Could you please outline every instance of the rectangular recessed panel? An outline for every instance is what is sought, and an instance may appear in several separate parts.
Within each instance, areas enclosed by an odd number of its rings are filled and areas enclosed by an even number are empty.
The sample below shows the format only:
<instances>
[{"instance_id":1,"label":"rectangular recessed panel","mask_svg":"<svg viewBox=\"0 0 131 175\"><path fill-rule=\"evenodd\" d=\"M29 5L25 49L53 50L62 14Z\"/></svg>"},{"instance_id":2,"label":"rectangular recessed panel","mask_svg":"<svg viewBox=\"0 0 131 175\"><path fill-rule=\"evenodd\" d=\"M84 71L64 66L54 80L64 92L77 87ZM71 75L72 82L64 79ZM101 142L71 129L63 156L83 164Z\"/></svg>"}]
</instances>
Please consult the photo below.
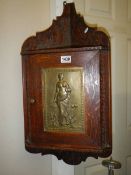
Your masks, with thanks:
<instances>
[{"instance_id":1,"label":"rectangular recessed panel","mask_svg":"<svg viewBox=\"0 0 131 175\"><path fill-rule=\"evenodd\" d=\"M130 127L131 127L131 40L128 40L128 68L127 83L127 126Z\"/></svg>"},{"instance_id":2,"label":"rectangular recessed panel","mask_svg":"<svg viewBox=\"0 0 131 175\"><path fill-rule=\"evenodd\" d=\"M90 5L91 9L96 10L108 12L110 11L110 0L92 0L90 1L91 7Z\"/></svg>"},{"instance_id":3,"label":"rectangular recessed panel","mask_svg":"<svg viewBox=\"0 0 131 175\"><path fill-rule=\"evenodd\" d=\"M43 112L45 116L44 125L44 131L50 131L54 132L58 131L69 132L83 132L85 131L84 120L84 94L83 73L83 68L81 67L75 67L71 68L67 67L68 68L48 68L42 69L42 82L43 87L42 91L43 95L43 102L46 101L43 104Z\"/></svg>"},{"instance_id":4,"label":"rectangular recessed panel","mask_svg":"<svg viewBox=\"0 0 131 175\"><path fill-rule=\"evenodd\" d=\"M130 175L131 171L131 156L127 157L127 175Z\"/></svg>"},{"instance_id":5,"label":"rectangular recessed panel","mask_svg":"<svg viewBox=\"0 0 131 175\"><path fill-rule=\"evenodd\" d=\"M128 1L128 20L131 21L131 1L129 0Z\"/></svg>"},{"instance_id":6,"label":"rectangular recessed panel","mask_svg":"<svg viewBox=\"0 0 131 175\"><path fill-rule=\"evenodd\" d=\"M107 168L103 167L101 164L97 164L99 165L89 167L85 169L85 173L86 171L85 175L104 175L108 174Z\"/></svg>"},{"instance_id":7,"label":"rectangular recessed panel","mask_svg":"<svg viewBox=\"0 0 131 175\"><path fill-rule=\"evenodd\" d=\"M112 18L113 14L112 7L112 0L85 0L85 10L87 14L98 16L107 17Z\"/></svg>"}]
</instances>

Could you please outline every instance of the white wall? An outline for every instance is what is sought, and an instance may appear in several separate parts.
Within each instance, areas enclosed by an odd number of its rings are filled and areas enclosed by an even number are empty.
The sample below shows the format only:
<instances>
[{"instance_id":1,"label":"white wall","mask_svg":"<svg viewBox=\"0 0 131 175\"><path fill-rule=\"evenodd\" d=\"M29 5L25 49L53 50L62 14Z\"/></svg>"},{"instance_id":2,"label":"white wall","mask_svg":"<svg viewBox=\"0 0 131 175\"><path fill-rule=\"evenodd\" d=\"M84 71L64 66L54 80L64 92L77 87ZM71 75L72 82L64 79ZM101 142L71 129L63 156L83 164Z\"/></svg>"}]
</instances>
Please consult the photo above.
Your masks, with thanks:
<instances>
[{"instance_id":1,"label":"white wall","mask_svg":"<svg viewBox=\"0 0 131 175\"><path fill-rule=\"evenodd\" d=\"M49 0L0 0L0 175L43 175L51 175L51 156L44 156L31 154L25 151L24 146L24 134L23 113L22 90L22 80L21 59L20 52L22 44L27 37L31 35L34 35L36 31L45 29L49 26L50 16L50 7Z\"/></svg>"}]
</instances>

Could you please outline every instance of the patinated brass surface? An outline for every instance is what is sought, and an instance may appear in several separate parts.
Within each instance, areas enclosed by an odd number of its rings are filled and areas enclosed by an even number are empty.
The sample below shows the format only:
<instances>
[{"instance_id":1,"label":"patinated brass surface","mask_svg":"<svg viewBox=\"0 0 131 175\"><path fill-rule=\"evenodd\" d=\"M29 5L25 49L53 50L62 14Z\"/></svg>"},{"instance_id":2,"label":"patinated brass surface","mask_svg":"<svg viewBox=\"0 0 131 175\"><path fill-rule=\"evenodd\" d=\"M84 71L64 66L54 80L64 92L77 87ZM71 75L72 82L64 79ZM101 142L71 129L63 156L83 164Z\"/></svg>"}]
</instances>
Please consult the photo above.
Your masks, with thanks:
<instances>
[{"instance_id":1,"label":"patinated brass surface","mask_svg":"<svg viewBox=\"0 0 131 175\"><path fill-rule=\"evenodd\" d=\"M83 76L84 78L83 72L83 68L81 67L75 67L71 68L46 68L42 69L42 93L44 121L44 131L49 131L54 132L58 131L63 132L74 132L81 133L85 132L84 108L84 91Z\"/></svg>"}]
</instances>

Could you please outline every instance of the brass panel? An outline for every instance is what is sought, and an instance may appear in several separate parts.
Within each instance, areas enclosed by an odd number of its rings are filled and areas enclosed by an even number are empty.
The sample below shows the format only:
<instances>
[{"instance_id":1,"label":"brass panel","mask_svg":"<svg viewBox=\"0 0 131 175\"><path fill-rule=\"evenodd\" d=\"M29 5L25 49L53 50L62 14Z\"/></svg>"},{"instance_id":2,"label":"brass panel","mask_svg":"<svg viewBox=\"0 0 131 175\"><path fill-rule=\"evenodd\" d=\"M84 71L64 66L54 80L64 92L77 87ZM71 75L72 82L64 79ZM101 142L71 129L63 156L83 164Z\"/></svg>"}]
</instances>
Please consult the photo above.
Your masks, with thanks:
<instances>
[{"instance_id":1,"label":"brass panel","mask_svg":"<svg viewBox=\"0 0 131 175\"><path fill-rule=\"evenodd\" d=\"M83 68L81 67L75 67L71 68L67 67L69 68L43 68L42 71L42 97L43 105L44 127L44 131L59 132L72 132L81 133L85 132L85 128L84 107L84 77Z\"/></svg>"}]
</instances>

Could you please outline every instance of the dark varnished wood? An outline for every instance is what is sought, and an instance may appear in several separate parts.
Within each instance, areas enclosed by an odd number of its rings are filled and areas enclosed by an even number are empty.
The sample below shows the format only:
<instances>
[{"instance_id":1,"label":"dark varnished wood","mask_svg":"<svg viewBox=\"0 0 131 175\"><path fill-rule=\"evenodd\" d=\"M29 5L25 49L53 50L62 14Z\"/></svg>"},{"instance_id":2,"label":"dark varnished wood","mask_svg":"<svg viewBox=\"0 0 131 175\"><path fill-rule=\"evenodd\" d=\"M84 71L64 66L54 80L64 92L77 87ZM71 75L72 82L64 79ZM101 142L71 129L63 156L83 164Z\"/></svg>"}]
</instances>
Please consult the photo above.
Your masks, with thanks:
<instances>
[{"instance_id":1,"label":"dark varnished wood","mask_svg":"<svg viewBox=\"0 0 131 175\"><path fill-rule=\"evenodd\" d=\"M75 165L81 163L81 161L85 161L87 157L91 156L96 158L101 157L105 157L110 156L112 149L111 102L111 88L110 61L110 44L109 37L104 33L96 28L88 27L84 21L83 17L77 14L73 3L64 4L64 10L62 15L55 20L50 28L45 31L37 33L36 36L29 37L23 44L21 53L22 55L23 81L23 91L24 111L25 133L25 146L26 150L32 153L51 154L56 155L59 160L63 159L66 163ZM84 114L85 118L86 133L45 132L43 128L43 123L42 96L41 68L47 68L49 67L83 67L84 71L84 91L85 95L84 100L85 110ZM69 64L61 64L59 60L61 55L72 55L72 62ZM84 32L87 27L88 29L87 33ZM35 99L35 101L31 101L31 99Z\"/></svg>"},{"instance_id":2,"label":"dark varnished wood","mask_svg":"<svg viewBox=\"0 0 131 175\"><path fill-rule=\"evenodd\" d=\"M29 51L45 49L60 48L80 47L89 46L103 46L103 48L108 48L109 50L110 46L109 37L103 32L99 30L95 27L89 27L85 22L83 17L78 14L76 14L76 9L75 11L74 3L69 3L64 5L64 10L62 16L56 18L58 19L54 20L51 26L51 27L46 30L45 31L36 33L36 36L33 36L27 39L24 43L22 48L22 52L23 54ZM85 34L85 30L88 28L87 32Z\"/></svg>"}]
</instances>

